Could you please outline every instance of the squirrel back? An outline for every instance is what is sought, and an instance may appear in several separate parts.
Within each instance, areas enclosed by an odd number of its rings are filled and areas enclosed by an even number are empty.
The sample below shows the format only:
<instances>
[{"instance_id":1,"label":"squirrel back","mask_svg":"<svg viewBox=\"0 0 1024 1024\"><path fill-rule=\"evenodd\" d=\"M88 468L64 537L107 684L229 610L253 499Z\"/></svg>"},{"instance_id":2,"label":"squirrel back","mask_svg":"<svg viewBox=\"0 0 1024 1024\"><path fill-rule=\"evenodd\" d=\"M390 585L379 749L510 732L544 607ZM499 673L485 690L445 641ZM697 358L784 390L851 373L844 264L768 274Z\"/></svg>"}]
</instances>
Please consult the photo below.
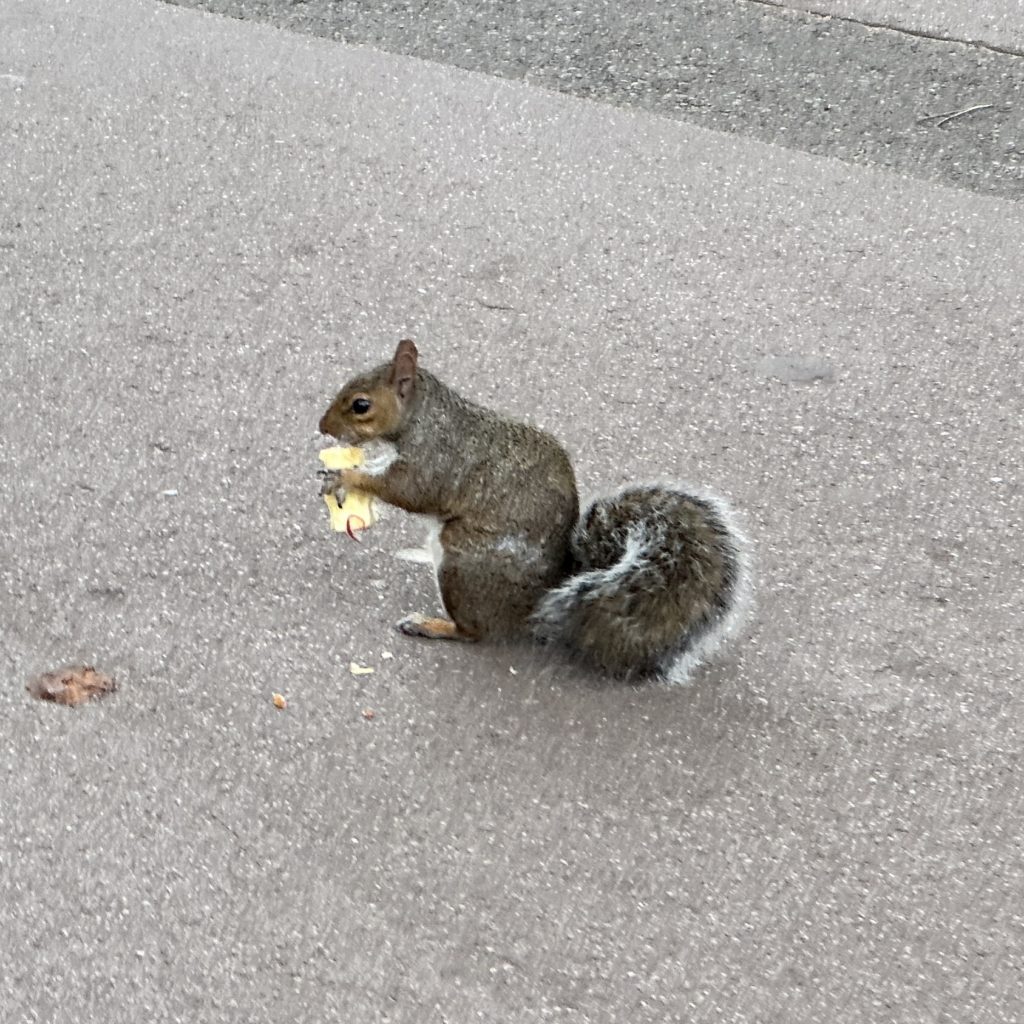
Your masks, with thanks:
<instances>
[{"instance_id":1,"label":"squirrel back","mask_svg":"<svg viewBox=\"0 0 1024 1024\"><path fill-rule=\"evenodd\" d=\"M440 552L435 565L440 593L448 618L408 617L398 624L403 633L431 638L509 640L530 636L540 641L562 643L605 672L625 678L658 674L678 683L732 631L739 616L746 587L745 544L722 500L689 489L655 484L633 486L592 503L580 517L574 473L566 450L549 434L471 403L418 365L418 353L411 341L402 341L392 361L354 378L343 387L320 420L320 430L349 445L387 444L389 457L371 459L365 467L340 471L331 487L360 489L407 511L434 517L439 527Z\"/></svg>"}]
</instances>

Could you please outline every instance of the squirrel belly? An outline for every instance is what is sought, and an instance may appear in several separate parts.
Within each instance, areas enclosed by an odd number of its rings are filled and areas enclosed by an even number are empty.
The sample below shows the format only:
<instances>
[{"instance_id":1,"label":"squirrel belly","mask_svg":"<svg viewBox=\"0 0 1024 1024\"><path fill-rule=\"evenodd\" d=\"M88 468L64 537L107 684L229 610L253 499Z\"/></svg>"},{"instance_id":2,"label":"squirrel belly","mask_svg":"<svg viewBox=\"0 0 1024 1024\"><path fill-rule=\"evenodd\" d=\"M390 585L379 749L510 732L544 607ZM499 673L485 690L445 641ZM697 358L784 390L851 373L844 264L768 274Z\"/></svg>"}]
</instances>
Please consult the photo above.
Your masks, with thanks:
<instances>
[{"instance_id":1,"label":"squirrel belly","mask_svg":"<svg viewBox=\"0 0 1024 1024\"><path fill-rule=\"evenodd\" d=\"M542 598L531 616L535 638L564 645L607 674L622 678L660 675L669 682L682 683L736 629L745 605L748 588L746 541L733 523L731 511L720 498L690 488L661 485L632 485L614 495L597 499L584 510L569 542L574 565L571 575Z\"/></svg>"}]
</instances>

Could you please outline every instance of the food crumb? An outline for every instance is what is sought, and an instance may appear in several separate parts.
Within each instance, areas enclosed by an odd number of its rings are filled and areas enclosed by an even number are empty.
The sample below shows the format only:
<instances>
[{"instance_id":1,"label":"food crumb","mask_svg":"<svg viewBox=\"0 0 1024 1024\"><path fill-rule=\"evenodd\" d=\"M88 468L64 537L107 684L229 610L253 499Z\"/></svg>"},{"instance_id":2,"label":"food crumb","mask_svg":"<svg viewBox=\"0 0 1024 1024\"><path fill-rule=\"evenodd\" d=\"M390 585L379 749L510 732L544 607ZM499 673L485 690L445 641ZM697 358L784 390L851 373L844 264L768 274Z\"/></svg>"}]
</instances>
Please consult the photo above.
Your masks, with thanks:
<instances>
[{"instance_id":1,"label":"food crumb","mask_svg":"<svg viewBox=\"0 0 1024 1024\"><path fill-rule=\"evenodd\" d=\"M276 692L272 694L273 705L278 709L285 709L287 706L287 699L281 694Z\"/></svg>"},{"instance_id":2,"label":"food crumb","mask_svg":"<svg viewBox=\"0 0 1024 1024\"><path fill-rule=\"evenodd\" d=\"M376 670L371 667L363 666L354 661L350 662L349 671L353 676L357 676L371 674Z\"/></svg>"}]
</instances>

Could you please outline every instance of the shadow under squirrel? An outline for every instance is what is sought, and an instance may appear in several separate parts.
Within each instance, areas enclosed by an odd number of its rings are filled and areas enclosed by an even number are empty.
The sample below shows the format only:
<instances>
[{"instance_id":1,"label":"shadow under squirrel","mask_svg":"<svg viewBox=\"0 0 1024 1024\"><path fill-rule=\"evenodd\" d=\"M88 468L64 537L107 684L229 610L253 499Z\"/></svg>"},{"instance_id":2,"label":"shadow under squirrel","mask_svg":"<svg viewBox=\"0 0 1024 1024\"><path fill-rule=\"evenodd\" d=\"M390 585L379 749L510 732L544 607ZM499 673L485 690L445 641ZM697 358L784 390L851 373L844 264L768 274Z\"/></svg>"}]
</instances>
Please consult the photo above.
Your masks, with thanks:
<instances>
[{"instance_id":1,"label":"shadow under squirrel","mask_svg":"<svg viewBox=\"0 0 1024 1024\"><path fill-rule=\"evenodd\" d=\"M663 484L631 485L580 510L574 472L566 450L549 434L469 402L419 365L416 345L404 339L391 360L345 383L319 422L319 430L344 444L362 446L368 457L361 467L329 473L324 492L358 489L411 513L435 518L437 530L432 548L440 593L448 618L409 616L397 624L404 634L432 638L509 641L527 637L565 645L608 674L628 678L657 675L679 683L735 628L747 586L745 545L724 502L713 496Z\"/></svg>"}]
</instances>

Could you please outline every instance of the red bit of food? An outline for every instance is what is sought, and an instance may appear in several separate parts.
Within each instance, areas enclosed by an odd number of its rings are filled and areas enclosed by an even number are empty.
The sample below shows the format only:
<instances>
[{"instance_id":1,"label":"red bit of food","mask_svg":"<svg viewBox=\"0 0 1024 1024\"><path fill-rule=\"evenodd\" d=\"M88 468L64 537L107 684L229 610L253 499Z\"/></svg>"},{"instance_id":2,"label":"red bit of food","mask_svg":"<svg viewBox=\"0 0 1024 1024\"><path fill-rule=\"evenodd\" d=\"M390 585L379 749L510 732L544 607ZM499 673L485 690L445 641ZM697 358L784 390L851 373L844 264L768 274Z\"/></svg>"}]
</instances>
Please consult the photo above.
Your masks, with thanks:
<instances>
[{"instance_id":1,"label":"red bit of food","mask_svg":"<svg viewBox=\"0 0 1024 1024\"><path fill-rule=\"evenodd\" d=\"M358 535L358 532L366 529L367 525L363 517L356 515L351 515L347 518L346 525L346 530L351 539L361 543L361 539Z\"/></svg>"}]
</instances>

